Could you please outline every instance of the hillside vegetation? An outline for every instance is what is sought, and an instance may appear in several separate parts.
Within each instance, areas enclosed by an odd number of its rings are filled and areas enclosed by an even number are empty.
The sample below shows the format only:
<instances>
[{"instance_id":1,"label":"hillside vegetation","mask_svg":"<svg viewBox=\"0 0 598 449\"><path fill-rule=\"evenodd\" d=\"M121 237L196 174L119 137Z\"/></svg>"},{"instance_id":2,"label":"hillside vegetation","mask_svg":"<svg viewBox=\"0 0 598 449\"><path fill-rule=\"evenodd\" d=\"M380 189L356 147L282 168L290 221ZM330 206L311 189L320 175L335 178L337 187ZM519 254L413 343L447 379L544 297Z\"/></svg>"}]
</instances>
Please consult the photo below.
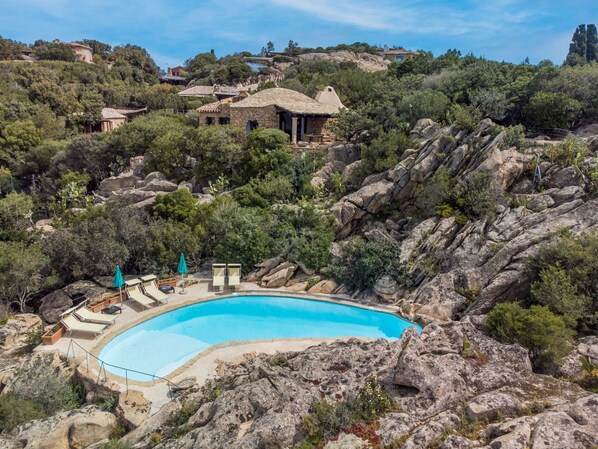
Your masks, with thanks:
<instances>
[{"instance_id":1,"label":"hillside vegetation","mask_svg":"<svg viewBox=\"0 0 598 449\"><path fill-rule=\"evenodd\" d=\"M366 304L391 303L427 326L423 338L413 335L398 344L346 342L356 366L335 365L317 378L296 374L292 359L310 356L285 355L283 361L258 358L244 365L249 375L192 397L184 418L128 437L143 447L200 447L195 434L217 443L234 441L245 418L233 411L239 402L262 420L244 437L249 447L319 447L347 428L379 447L415 448L422 428L427 447L438 447L450 437L475 440L478 447L512 431L490 429L507 414L513 420L532 414L527 429L546 429L543 396L563 404L559 413L574 415L572 402L577 401L597 416L587 390L595 391L596 369L583 347L594 345L598 329L598 160L598 66L593 58L570 57L566 65L496 62L451 50L437 58L427 51L377 73L366 73L353 64L318 60L290 61L279 85L313 96L327 85L333 86L348 109L339 112L334 130L344 140L326 148L291 148L288 135L276 129L256 129L250 133L228 126L197 126L193 102L178 97L179 88L158 83L159 70L145 49L129 45L112 49L96 41L84 41L95 50L95 65L64 60L62 49L41 41L33 45L42 61L0 61L0 301L3 315L38 310L43 296L72 282L112 275L118 263L126 274L172 274L183 251L193 272L211 261L241 263L248 279L264 286L343 295ZM186 78L204 84L243 82L251 76L241 54L219 59L212 53L202 53L186 61ZM276 407L275 399L246 404L238 396L250 386L270 398L272 381L299 389L301 400L273 419L285 431L273 431L266 411ZM84 134L106 106L148 107L149 112L106 134ZM26 418L5 411L24 398L16 392L2 404L8 427L56 412L32 403ZM487 392L517 402L483 415L462 401L477 400ZM347 394L327 397L320 382L335 370L353 382ZM379 349L388 356L371 371L384 377L381 387L363 368ZM584 427L576 433L575 444L595 443L598 438ZM21 44L0 40L1 59L9 59ZM411 412L406 429L391 426L401 413L391 403ZM460 393L450 396L442 374L453 363L447 374ZM463 385L462 372L470 373L476 385ZM537 372L570 379L568 384L543 376ZM239 421L221 431L232 414ZM354 49L370 53L373 48L362 44ZM505 380L512 374L518 382L515 388ZM336 404L317 402L321 394ZM253 387L266 376L271 384ZM325 357L320 346L313 357Z\"/></svg>"}]
</instances>

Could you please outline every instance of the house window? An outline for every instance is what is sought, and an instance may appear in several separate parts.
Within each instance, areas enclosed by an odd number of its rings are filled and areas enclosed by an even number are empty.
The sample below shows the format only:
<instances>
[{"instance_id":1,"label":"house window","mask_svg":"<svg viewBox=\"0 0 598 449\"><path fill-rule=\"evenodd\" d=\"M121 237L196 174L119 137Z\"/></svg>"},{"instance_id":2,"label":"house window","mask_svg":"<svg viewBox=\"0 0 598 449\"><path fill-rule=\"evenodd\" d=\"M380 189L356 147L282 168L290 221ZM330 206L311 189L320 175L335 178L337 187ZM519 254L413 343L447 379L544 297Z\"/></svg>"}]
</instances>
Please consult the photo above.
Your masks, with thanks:
<instances>
[{"instance_id":1,"label":"house window","mask_svg":"<svg viewBox=\"0 0 598 449\"><path fill-rule=\"evenodd\" d=\"M214 117L206 117L206 124L209 125L213 125L215 124L215 120Z\"/></svg>"},{"instance_id":2,"label":"house window","mask_svg":"<svg viewBox=\"0 0 598 449\"><path fill-rule=\"evenodd\" d=\"M247 122L246 128L246 132L249 133L255 129L259 127L258 121L254 120L251 120Z\"/></svg>"},{"instance_id":3,"label":"house window","mask_svg":"<svg viewBox=\"0 0 598 449\"><path fill-rule=\"evenodd\" d=\"M404 56L396 56L395 59L396 60L394 61L401 62L404 60Z\"/></svg>"},{"instance_id":4,"label":"house window","mask_svg":"<svg viewBox=\"0 0 598 449\"><path fill-rule=\"evenodd\" d=\"M229 125L230 123L230 118L228 117L220 117L219 120L219 125Z\"/></svg>"}]
</instances>

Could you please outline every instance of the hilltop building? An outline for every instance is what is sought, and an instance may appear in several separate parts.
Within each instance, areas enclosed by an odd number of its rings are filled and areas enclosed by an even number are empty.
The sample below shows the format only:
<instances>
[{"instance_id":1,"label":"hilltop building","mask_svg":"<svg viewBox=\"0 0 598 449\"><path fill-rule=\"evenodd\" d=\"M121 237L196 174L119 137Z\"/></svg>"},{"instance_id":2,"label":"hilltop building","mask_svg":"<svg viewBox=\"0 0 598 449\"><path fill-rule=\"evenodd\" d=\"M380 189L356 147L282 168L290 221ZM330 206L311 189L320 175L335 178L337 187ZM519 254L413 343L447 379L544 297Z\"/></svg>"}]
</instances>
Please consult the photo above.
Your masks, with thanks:
<instances>
[{"instance_id":1,"label":"hilltop building","mask_svg":"<svg viewBox=\"0 0 598 449\"><path fill-rule=\"evenodd\" d=\"M69 42L71 43L66 43L73 51L78 60L82 62L93 64L93 52L91 47L79 43L73 42Z\"/></svg>"},{"instance_id":2,"label":"hilltop building","mask_svg":"<svg viewBox=\"0 0 598 449\"><path fill-rule=\"evenodd\" d=\"M394 62L402 62L407 59L420 53L403 49L390 49L387 47L383 47L385 48L380 50L380 55L385 59Z\"/></svg>"},{"instance_id":3,"label":"hilltop building","mask_svg":"<svg viewBox=\"0 0 598 449\"><path fill-rule=\"evenodd\" d=\"M337 137L330 128L334 115L344 108L338 96L332 87L328 86L314 99L300 93L286 88L273 88L263 90L245 98L237 97L225 99L198 108L200 125L231 125L237 127L244 128L248 133L257 127L279 129L285 131L290 136L292 144L296 144L300 141L320 143L334 141Z\"/></svg>"},{"instance_id":4,"label":"hilltop building","mask_svg":"<svg viewBox=\"0 0 598 449\"><path fill-rule=\"evenodd\" d=\"M227 98L239 96L243 91L240 87L224 86L216 84L212 86L194 86L184 90L178 93L179 96L184 97L209 97L216 96L220 100Z\"/></svg>"}]
</instances>

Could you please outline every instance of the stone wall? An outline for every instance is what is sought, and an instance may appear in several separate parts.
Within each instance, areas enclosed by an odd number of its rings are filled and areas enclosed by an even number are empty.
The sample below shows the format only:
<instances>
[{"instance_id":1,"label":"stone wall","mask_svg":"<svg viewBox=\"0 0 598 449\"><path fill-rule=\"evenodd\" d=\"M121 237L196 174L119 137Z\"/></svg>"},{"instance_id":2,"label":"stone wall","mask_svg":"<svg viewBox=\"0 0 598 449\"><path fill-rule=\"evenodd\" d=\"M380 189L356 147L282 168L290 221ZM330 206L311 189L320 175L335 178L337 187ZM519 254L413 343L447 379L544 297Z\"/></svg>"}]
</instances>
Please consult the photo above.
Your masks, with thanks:
<instances>
[{"instance_id":1,"label":"stone wall","mask_svg":"<svg viewBox=\"0 0 598 449\"><path fill-rule=\"evenodd\" d=\"M335 133L331 129L331 125L337 120L334 118L324 117L320 117L314 118L310 117L307 121L307 125L306 134L314 134L323 136L323 141L328 142L339 140Z\"/></svg>"},{"instance_id":2,"label":"stone wall","mask_svg":"<svg viewBox=\"0 0 598 449\"><path fill-rule=\"evenodd\" d=\"M263 128L272 128L279 129L279 117L275 106L264 106L266 107L246 108L231 108L230 111L231 125L245 129L248 122L254 120L258 122L258 127Z\"/></svg>"},{"instance_id":3,"label":"stone wall","mask_svg":"<svg viewBox=\"0 0 598 449\"><path fill-rule=\"evenodd\" d=\"M219 119L222 118L230 118L230 117L229 113L222 112L218 113L210 112L200 112L199 115L199 126L203 126L208 125L207 119L209 118L213 118L214 122L211 124L219 125Z\"/></svg>"}]
</instances>

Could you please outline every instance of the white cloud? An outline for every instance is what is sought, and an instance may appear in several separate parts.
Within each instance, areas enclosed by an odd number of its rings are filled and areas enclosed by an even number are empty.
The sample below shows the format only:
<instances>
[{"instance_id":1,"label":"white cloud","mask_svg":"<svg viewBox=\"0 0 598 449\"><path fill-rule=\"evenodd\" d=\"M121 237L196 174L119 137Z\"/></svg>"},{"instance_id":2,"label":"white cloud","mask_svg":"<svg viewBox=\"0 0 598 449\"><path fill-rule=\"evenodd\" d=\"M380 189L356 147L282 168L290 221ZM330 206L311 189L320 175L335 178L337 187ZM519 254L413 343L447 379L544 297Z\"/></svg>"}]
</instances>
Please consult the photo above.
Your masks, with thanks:
<instances>
[{"instance_id":1,"label":"white cloud","mask_svg":"<svg viewBox=\"0 0 598 449\"><path fill-rule=\"evenodd\" d=\"M523 22L532 14L527 8L524 0L498 0L494 1L478 0L471 2L462 2L459 7L455 3L414 0L409 1L383 0L375 3L362 0L346 0L340 3L336 0L304 0L300 2L288 2L284 0L262 0L279 8L290 9L303 12L326 21L374 30L390 32L394 34L405 33L428 35L439 33L446 36L460 35L479 30L485 32L498 31Z\"/></svg>"}]
</instances>

